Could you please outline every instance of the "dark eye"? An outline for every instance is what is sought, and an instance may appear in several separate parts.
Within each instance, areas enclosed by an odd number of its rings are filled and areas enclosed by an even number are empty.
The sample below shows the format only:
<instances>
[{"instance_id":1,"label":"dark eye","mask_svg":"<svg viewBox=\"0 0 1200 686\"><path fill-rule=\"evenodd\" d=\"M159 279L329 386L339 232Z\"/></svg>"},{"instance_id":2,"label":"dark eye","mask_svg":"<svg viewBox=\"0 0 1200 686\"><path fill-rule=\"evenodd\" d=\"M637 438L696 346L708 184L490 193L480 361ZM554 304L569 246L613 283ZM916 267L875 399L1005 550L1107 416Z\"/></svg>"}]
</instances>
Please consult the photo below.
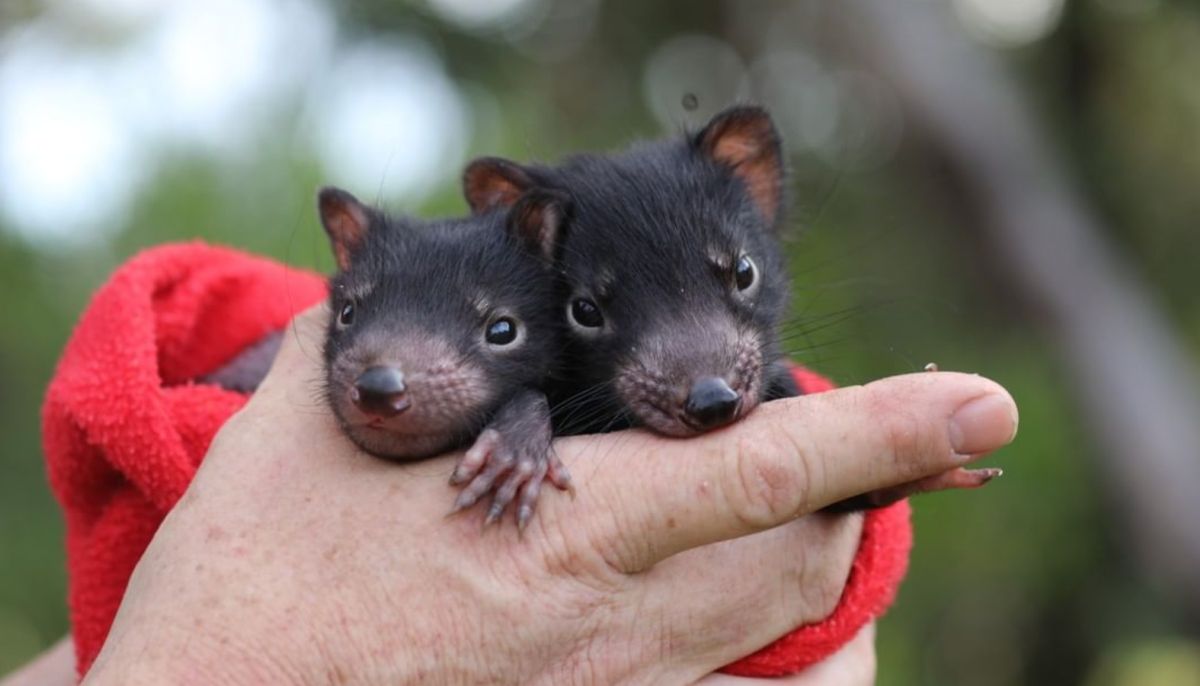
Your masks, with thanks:
<instances>
[{"instance_id":1,"label":"dark eye","mask_svg":"<svg viewBox=\"0 0 1200 686\"><path fill-rule=\"evenodd\" d=\"M485 338L488 344L499 346L504 346L513 342L517 336L517 324L511 319L506 317L502 317L489 324L486 330Z\"/></svg>"},{"instance_id":2,"label":"dark eye","mask_svg":"<svg viewBox=\"0 0 1200 686\"><path fill-rule=\"evenodd\" d=\"M355 316L355 305L353 301L347 301L342 307L338 316L338 324L343 327L347 327L352 324Z\"/></svg>"},{"instance_id":3,"label":"dark eye","mask_svg":"<svg viewBox=\"0 0 1200 686\"><path fill-rule=\"evenodd\" d=\"M571 315L575 322L583 327L590 328L597 328L603 325L604 321L603 317L597 305L590 299L580 298L573 301L571 308Z\"/></svg>"},{"instance_id":4,"label":"dark eye","mask_svg":"<svg viewBox=\"0 0 1200 686\"><path fill-rule=\"evenodd\" d=\"M736 263L734 276L736 285L739 291L743 291L747 290L753 285L756 278L756 268L754 263L748 255L742 255Z\"/></svg>"}]
</instances>

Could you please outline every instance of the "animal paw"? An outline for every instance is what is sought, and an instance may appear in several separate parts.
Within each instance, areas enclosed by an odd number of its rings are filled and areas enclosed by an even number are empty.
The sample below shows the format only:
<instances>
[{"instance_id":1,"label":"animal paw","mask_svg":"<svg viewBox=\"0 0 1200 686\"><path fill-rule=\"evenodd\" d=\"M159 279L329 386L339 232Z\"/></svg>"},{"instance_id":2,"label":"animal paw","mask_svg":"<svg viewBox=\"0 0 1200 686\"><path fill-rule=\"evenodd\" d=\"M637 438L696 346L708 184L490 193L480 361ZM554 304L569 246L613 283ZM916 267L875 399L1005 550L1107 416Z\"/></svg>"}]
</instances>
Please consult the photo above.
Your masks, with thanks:
<instances>
[{"instance_id":1,"label":"animal paw","mask_svg":"<svg viewBox=\"0 0 1200 686\"><path fill-rule=\"evenodd\" d=\"M847 499L824 508L825 512L851 512L885 507L905 498L922 493L927 493L945 490L973 489L982 487L1004 473L1000 468L989 468L975 469L955 468L942 473L889 488L881 489Z\"/></svg>"},{"instance_id":2,"label":"animal paw","mask_svg":"<svg viewBox=\"0 0 1200 686\"><path fill-rule=\"evenodd\" d=\"M455 501L452 512L456 512L469 508L489 494L493 494L484 525L489 525L500 519L508 507L515 502L517 527L523 531L533 515L543 482L547 479L559 489L572 490L569 474L552 450L548 431L505 431L495 428L486 428L460 460L451 478L451 485L462 485L463 489Z\"/></svg>"}]
</instances>

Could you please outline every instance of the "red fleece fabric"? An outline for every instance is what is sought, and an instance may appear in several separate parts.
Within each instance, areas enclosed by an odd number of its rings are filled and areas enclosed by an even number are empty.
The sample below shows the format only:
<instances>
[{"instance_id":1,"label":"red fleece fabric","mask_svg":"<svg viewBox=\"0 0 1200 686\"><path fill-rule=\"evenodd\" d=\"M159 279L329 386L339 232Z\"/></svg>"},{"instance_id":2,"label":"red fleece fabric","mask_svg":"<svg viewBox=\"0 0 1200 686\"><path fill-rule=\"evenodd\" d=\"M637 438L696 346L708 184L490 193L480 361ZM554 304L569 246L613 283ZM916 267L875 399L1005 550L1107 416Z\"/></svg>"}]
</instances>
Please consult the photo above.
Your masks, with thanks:
<instances>
[{"instance_id":1,"label":"red fleece fabric","mask_svg":"<svg viewBox=\"0 0 1200 686\"><path fill-rule=\"evenodd\" d=\"M246 402L246 395L194 381L216 370L269 333L283 329L294 315L325 298L325 279L264 259L198 242L159 247L140 254L122 266L96 294L77 325L49 386L43 410L43 441L50 483L65 513L71 623L79 675L87 672L104 642L133 569L166 513L180 499L218 428ZM733 674L765 676L793 673L833 653L890 605L906 569L911 535L907 502L867 514L860 546L839 605L827 620L803 627L723 670ZM797 367L795 377L806 394L830 389L833 384L813 372Z\"/></svg>"}]
</instances>

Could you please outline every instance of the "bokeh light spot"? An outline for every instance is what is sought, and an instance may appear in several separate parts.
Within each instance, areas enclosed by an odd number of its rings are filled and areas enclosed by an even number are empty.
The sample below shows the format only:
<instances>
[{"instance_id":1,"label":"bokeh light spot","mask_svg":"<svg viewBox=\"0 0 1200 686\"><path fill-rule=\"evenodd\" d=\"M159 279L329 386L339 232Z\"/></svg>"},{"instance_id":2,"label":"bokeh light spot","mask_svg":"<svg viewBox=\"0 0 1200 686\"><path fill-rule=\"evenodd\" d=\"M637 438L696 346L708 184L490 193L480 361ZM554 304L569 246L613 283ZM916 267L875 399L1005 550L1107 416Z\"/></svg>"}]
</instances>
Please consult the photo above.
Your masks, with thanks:
<instances>
[{"instance_id":1,"label":"bokeh light spot","mask_svg":"<svg viewBox=\"0 0 1200 686\"><path fill-rule=\"evenodd\" d=\"M319 155L332 176L329 182L358 192L408 200L420 198L440 182L459 173L471 127L463 99L435 56L411 42L390 44L363 44L340 57L324 80L311 95L311 127Z\"/></svg>"},{"instance_id":2,"label":"bokeh light spot","mask_svg":"<svg viewBox=\"0 0 1200 686\"><path fill-rule=\"evenodd\" d=\"M986 43L1002 47L1018 47L1035 42L1045 37L1056 27L1062 16L1064 0L953 0L961 23L972 35Z\"/></svg>"},{"instance_id":3,"label":"bokeh light spot","mask_svg":"<svg viewBox=\"0 0 1200 686\"><path fill-rule=\"evenodd\" d=\"M678 128L681 123L695 124L704 121L725 107L747 96L744 62L729 44L710 36L693 34L680 36L668 40L651 55L646 64L643 77L643 97L658 121L668 130ZM695 109L686 111L681 105L684 95L690 95L698 102Z\"/></svg>"}]
</instances>

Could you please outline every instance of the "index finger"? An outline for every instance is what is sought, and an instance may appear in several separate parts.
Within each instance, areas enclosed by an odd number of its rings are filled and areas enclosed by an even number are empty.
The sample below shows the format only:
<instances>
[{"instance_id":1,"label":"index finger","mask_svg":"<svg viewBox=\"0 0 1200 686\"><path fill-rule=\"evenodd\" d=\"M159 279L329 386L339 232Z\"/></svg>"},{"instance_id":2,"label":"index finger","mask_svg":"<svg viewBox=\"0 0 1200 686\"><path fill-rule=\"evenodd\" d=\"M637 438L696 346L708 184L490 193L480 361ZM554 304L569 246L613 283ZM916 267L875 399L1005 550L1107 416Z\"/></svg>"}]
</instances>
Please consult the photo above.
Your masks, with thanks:
<instances>
[{"instance_id":1,"label":"index finger","mask_svg":"<svg viewBox=\"0 0 1200 686\"><path fill-rule=\"evenodd\" d=\"M889 378L866 385L767 403L737 424L691 440L662 438L639 432L624 435L620 459L600 460L582 482L574 522L612 566L627 573L641 571L679 551L768 529L851 496L920 479L958 467L1010 442L1017 431L1017 406L1005 389L986 378L961 373L924 373ZM594 449L597 441L623 440L619 434L580 440L564 439L556 447L577 477L584 474L584 451Z\"/></svg>"}]
</instances>

